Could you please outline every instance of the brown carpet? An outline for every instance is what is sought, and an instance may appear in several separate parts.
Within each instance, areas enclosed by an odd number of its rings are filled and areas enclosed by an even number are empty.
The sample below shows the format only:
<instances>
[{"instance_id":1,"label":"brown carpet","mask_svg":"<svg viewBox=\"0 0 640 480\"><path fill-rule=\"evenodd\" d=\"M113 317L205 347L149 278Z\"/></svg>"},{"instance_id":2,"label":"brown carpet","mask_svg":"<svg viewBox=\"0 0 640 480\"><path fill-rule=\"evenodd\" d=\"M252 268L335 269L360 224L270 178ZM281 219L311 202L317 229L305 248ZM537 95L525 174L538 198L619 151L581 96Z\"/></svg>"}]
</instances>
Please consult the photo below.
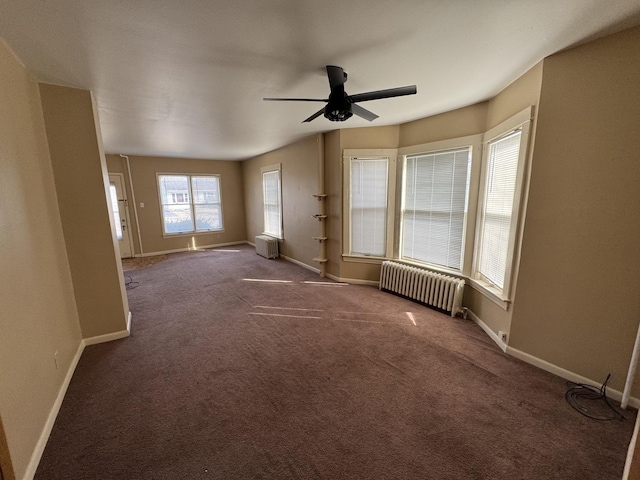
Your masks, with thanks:
<instances>
[{"instance_id":1,"label":"brown carpet","mask_svg":"<svg viewBox=\"0 0 640 480\"><path fill-rule=\"evenodd\" d=\"M138 269L147 267L158 263L167 260L167 255L155 255L157 256L144 257L140 257L126 258L121 260L122 262L123 271L137 270Z\"/></svg>"},{"instance_id":2,"label":"brown carpet","mask_svg":"<svg viewBox=\"0 0 640 480\"><path fill-rule=\"evenodd\" d=\"M371 287L337 285L284 260L265 260L248 246L220 250L169 255L169 260L130 274L140 285L129 292L134 327L131 338L85 348L40 464L37 479L619 479L635 421L635 410L624 421L596 422L571 409L564 399L565 381L503 354L473 322L452 318Z\"/></svg>"}]
</instances>

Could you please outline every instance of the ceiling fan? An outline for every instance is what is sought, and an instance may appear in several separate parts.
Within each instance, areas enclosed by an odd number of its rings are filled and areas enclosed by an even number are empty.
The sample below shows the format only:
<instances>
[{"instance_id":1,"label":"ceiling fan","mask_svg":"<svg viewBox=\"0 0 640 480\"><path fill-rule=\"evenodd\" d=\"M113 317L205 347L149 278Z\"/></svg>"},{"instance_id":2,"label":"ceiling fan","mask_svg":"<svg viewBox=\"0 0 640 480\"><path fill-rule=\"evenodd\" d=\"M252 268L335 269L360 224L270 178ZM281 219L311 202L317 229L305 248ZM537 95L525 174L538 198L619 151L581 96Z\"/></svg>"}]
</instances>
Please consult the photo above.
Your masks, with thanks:
<instances>
[{"instance_id":1,"label":"ceiling fan","mask_svg":"<svg viewBox=\"0 0 640 480\"><path fill-rule=\"evenodd\" d=\"M356 103L367 101L400 96L410 95L418 93L415 85L368 92L352 95L348 95L344 89L344 85L347 80L347 73L340 67L327 64L326 69L331 91L328 99L292 98L262 98L266 101L295 101L318 102L327 102L326 106L302 122L310 122L316 118L323 114L329 121L345 121L354 114L369 121L375 120L379 116L372 112L358 105Z\"/></svg>"}]
</instances>

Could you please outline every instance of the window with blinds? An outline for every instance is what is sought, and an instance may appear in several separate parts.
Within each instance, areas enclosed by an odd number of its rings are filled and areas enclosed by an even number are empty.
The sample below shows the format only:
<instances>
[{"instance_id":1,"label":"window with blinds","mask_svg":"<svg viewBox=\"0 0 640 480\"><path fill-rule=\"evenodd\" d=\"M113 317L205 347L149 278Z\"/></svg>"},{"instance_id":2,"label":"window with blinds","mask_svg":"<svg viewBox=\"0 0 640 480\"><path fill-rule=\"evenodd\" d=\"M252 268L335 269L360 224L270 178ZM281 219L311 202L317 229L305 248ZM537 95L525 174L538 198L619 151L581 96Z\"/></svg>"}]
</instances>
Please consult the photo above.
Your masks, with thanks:
<instances>
[{"instance_id":1,"label":"window with blinds","mask_svg":"<svg viewBox=\"0 0 640 480\"><path fill-rule=\"evenodd\" d=\"M407 156L405 162L403 194L401 258L425 262L458 270L462 270L464 240L470 173L471 149L467 147L445 151Z\"/></svg>"},{"instance_id":2,"label":"window with blinds","mask_svg":"<svg viewBox=\"0 0 640 480\"><path fill-rule=\"evenodd\" d=\"M481 278L502 289L505 285L505 276L509 259L515 193L516 189L522 130L518 129L488 143L487 148L485 171L485 179L480 222L477 257L477 272Z\"/></svg>"},{"instance_id":3,"label":"window with blinds","mask_svg":"<svg viewBox=\"0 0 640 480\"><path fill-rule=\"evenodd\" d=\"M281 187L280 169L278 165L275 169L263 169L262 175L263 181L264 228L264 233L280 239L283 239L282 218Z\"/></svg>"},{"instance_id":4,"label":"window with blinds","mask_svg":"<svg viewBox=\"0 0 640 480\"><path fill-rule=\"evenodd\" d=\"M387 247L386 243L388 191L389 159L385 157L378 158L350 158L350 255L361 255L385 256Z\"/></svg>"}]
</instances>

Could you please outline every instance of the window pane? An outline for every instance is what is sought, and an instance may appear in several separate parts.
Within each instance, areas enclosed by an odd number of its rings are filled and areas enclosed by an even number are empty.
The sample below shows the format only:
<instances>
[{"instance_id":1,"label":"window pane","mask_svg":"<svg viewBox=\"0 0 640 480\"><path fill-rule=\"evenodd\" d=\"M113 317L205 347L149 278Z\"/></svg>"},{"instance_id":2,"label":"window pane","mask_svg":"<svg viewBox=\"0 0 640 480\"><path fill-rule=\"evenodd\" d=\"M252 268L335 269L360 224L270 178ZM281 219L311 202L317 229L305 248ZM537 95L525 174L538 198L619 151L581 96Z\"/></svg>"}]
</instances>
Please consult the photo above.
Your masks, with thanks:
<instances>
[{"instance_id":1,"label":"window pane","mask_svg":"<svg viewBox=\"0 0 640 480\"><path fill-rule=\"evenodd\" d=\"M404 208L402 222L402 257L408 258L457 269L462 269L462 256L469 183L471 148L465 148L456 150L411 156L406 159L404 191Z\"/></svg>"},{"instance_id":2,"label":"window pane","mask_svg":"<svg viewBox=\"0 0 640 480\"><path fill-rule=\"evenodd\" d=\"M482 220L478 267L479 273L500 288L504 287L505 275L510 239L511 224L521 137L521 131L519 130L511 134L489 143L486 171L486 182L484 196L484 207Z\"/></svg>"},{"instance_id":3,"label":"window pane","mask_svg":"<svg viewBox=\"0 0 640 480\"><path fill-rule=\"evenodd\" d=\"M110 196L114 217L117 238L119 241L123 239L119 209L116 188L114 183L110 183Z\"/></svg>"},{"instance_id":4,"label":"window pane","mask_svg":"<svg viewBox=\"0 0 640 480\"><path fill-rule=\"evenodd\" d=\"M181 233L194 231L194 228L190 205L163 205L163 213L165 233Z\"/></svg>"},{"instance_id":5,"label":"window pane","mask_svg":"<svg viewBox=\"0 0 640 480\"><path fill-rule=\"evenodd\" d=\"M211 230L218 230L222 229L222 220L221 209L219 205L199 205L197 204L193 207L195 208L196 222L196 231Z\"/></svg>"},{"instance_id":6,"label":"window pane","mask_svg":"<svg viewBox=\"0 0 640 480\"><path fill-rule=\"evenodd\" d=\"M196 204L215 203L216 204L220 203L220 198L218 184L218 177L192 177L192 182L193 202Z\"/></svg>"},{"instance_id":7,"label":"window pane","mask_svg":"<svg viewBox=\"0 0 640 480\"><path fill-rule=\"evenodd\" d=\"M387 200L388 158L366 159L355 159L351 160L350 197L350 221L351 225L350 240L351 254L356 254L382 256L386 255Z\"/></svg>"},{"instance_id":8,"label":"window pane","mask_svg":"<svg viewBox=\"0 0 640 480\"><path fill-rule=\"evenodd\" d=\"M281 193L280 170L274 170L263 173L263 190L264 212L264 232L282 239L282 220Z\"/></svg>"},{"instance_id":9,"label":"window pane","mask_svg":"<svg viewBox=\"0 0 640 480\"><path fill-rule=\"evenodd\" d=\"M159 177L161 201L163 205L188 203L189 191L188 176L175 176L163 175Z\"/></svg>"}]
</instances>

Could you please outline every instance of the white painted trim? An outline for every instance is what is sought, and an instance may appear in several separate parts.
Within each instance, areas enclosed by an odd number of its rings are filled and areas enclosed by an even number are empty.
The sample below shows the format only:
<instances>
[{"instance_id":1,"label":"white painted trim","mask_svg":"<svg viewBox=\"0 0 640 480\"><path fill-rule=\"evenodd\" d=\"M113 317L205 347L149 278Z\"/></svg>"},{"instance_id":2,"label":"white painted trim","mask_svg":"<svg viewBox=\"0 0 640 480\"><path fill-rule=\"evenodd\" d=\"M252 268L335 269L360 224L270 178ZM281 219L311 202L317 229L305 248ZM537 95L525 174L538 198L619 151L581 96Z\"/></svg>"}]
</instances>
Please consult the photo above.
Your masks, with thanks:
<instances>
[{"instance_id":1,"label":"white painted trim","mask_svg":"<svg viewBox=\"0 0 640 480\"><path fill-rule=\"evenodd\" d=\"M500 339L500 337L485 323L473 312L471 310L467 310L469 316L489 337L500 347L503 352L507 352L508 345Z\"/></svg>"},{"instance_id":2,"label":"white painted trim","mask_svg":"<svg viewBox=\"0 0 640 480\"><path fill-rule=\"evenodd\" d=\"M591 385L599 388L601 384L597 382L553 364L522 351L509 346L507 346L506 353L512 356L560 377L575 383L581 383ZM622 392L609 387L607 387L607 395L619 402L622 398ZM629 405L635 408L640 408L640 399L632 396L629 401Z\"/></svg>"},{"instance_id":3,"label":"white painted trim","mask_svg":"<svg viewBox=\"0 0 640 480\"><path fill-rule=\"evenodd\" d=\"M320 269L314 267L284 255L279 255L285 260L300 266L304 268L319 274L320 273Z\"/></svg>"},{"instance_id":4,"label":"white painted trim","mask_svg":"<svg viewBox=\"0 0 640 480\"><path fill-rule=\"evenodd\" d=\"M32 480L35 474L50 435L64 398L72 377L85 347L85 341L81 340L60 388L55 401L50 411L38 441L33 451L25 473L22 480Z\"/></svg>"},{"instance_id":5,"label":"white painted trim","mask_svg":"<svg viewBox=\"0 0 640 480\"><path fill-rule=\"evenodd\" d=\"M370 281L366 280L356 279L343 278L335 276L336 275L327 274L327 277L337 282L353 284L360 285L375 286L377 289L379 285L379 281Z\"/></svg>"},{"instance_id":6,"label":"white painted trim","mask_svg":"<svg viewBox=\"0 0 640 480\"><path fill-rule=\"evenodd\" d=\"M127 329L123 331L119 332L87 338L80 341L76 352L63 381L55 401L50 411L38 441L35 447L22 480L32 480L35 474L53 427L62 404L71 380L82 354L86 346L127 337L130 335L132 314L128 311L127 322Z\"/></svg>"},{"instance_id":7,"label":"white painted trim","mask_svg":"<svg viewBox=\"0 0 640 480\"><path fill-rule=\"evenodd\" d=\"M629 445L624 469L623 474L622 480L628 480L632 461L636 446L638 434L640 427L640 415L636 416L636 421L631 441Z\"/></svg>"},{"instance_id":8,"label":"white painted trim","mask_svg":"<svg viewBox=\"0 0 640 480\"><path fill-rule=\"evenodd\" d=\"M127 322L127 326L125 330L92 337L86 338L83 341L85 346L103 343L124 338L130 336L131 328L131 312L128 312Z\"/></svg>"},{"instance_id":9,"label":"white painted trim","mask_svg":"<svg viewBox=\"0 0 640 480\"><path fill-rule=\"evenodd\" d=\"M152 252L148 252L141 255L135 255L141 257L145 257L156 256L166 254L177 253L189 251L198 251L204 249L221 247L230 246L236 245L247 244L251 245L255 247L255 245L247 241L239 241L237 242L231 242L218 244L206 245L198 246L195 250L189 247L185 248L169 250Z\"/></svg>"}]
</instances>

